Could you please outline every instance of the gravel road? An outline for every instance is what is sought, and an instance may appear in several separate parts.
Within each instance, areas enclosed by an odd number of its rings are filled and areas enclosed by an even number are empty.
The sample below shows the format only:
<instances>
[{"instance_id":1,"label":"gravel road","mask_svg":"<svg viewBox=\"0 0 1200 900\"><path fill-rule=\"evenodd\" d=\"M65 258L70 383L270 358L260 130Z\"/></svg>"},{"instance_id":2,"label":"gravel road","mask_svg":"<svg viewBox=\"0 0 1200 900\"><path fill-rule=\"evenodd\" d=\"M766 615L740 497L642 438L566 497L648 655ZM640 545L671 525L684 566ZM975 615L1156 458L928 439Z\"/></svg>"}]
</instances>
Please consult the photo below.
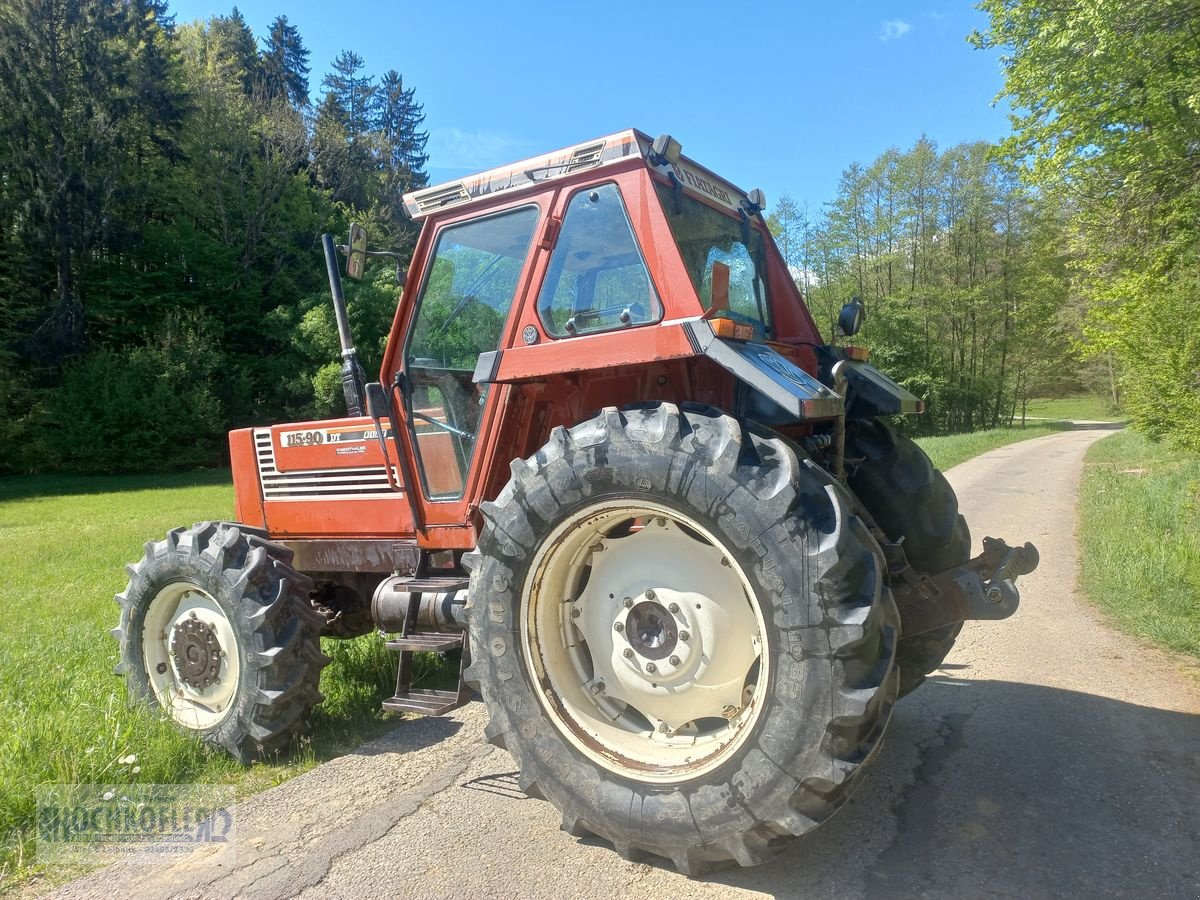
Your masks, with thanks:
<instances>
[{"instance_id":1,"label":"gravel road","mask_svg":"<svg viewBox=\"0 0 1200 900\"><path fill-rule=\"evenodd\" d=\"M511 756L482 742L485 709L477 702L444 719L406 720L387 736L238 806L236 859L216 853L154 868L118 864L60 889L58 897L520 897L525 898L616 897L1200 897L1200 680L1196 666L1146 647L1106 626L1076 593L1075 497L1085 449L1109 430L1097 426L1010 445L967 462L949 473L977 542L985 534L1038 543L1042 566L1022 581L1023 603L1015 617L999 624L969 623L944 668L895 709L886 745L860 791L833 820L770 864L689 881L666 866L626 862L598 841L573 839L561 831L554 808L520 794Z\"/></svg>"}]
</instances>

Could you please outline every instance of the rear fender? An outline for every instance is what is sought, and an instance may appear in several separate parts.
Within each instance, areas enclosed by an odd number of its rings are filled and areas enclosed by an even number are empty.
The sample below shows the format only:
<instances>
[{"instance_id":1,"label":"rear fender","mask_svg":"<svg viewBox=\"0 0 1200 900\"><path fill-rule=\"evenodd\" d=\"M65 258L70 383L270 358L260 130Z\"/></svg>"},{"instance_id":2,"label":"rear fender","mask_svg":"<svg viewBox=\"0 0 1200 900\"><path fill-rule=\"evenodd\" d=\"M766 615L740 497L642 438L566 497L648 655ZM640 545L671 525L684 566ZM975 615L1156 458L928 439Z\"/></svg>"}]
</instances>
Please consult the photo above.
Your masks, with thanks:
<instances>
[{"instance_id":1,"label":"rear fender","mask_svg":"<svg viewBox=\"0 0 1200 900\"><path fill-rule=\"evenodd\" d=\"M695 320L684 324L685 331L697 354L705 356L730 373L753 392L778 407L792 419L799 421L837 418L844 409L841 396L767 345L760 343L729 340L717 337L707 321Z\"/></svg>"}]
</instances>

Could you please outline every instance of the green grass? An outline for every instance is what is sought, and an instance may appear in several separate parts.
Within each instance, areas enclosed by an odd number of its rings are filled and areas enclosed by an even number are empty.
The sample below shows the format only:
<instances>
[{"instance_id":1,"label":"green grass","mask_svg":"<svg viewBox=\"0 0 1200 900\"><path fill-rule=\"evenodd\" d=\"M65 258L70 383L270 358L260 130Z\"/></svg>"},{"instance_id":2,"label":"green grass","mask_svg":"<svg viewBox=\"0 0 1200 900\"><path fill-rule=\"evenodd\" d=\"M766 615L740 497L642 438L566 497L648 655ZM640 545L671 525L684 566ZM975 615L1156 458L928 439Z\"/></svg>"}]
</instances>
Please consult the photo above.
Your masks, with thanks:
<instances>
[{"instance_id":1,"label":"green grass","mask_svg":"<svg viewBox=\"0 0 1200 900\"><path fill-rule=\"evenodd\" d=\"M1200 457L1152 443L1134 431L1122 431L1093 445L1088 452L1080 499L1080 528L1083 590L1095 604L1109 613L1118 627L1172 649L1200 659Z\"/></svg>"},{"instance_id":2,"label":"green grass","mask_svg":"<svg viewBox=\"0 0 1200 900\"><path fill-rule=\"evenodd\" d=\"M1081 395L1072 397L1049 399L1035 399L1028 402L1025 412L1027 416L1045 419L1079 420L1086 421L1120 421L1125 418L1119 410L1115 410L1107 397L1093 395ZM1020 423L1020 408L1015 420Z\"/></svg>"},{"instance_id":3,"label":"green grass","mask_svg":"<svg viewBox=\"0 0 1200 900\"><path fill-rule=\"evenodd\" d=\"M181 735L152 712L126 707L124 681L112 675L117 645L109 634L119 614L112 596L126 585L124 564L140 558L144 541L160 538L170 528L200 520L231 518L233 497L228 472L148 477L49 477L0 479L0 579L4 592L0 631L0 893L29 877L45 873L37 866L31 830L37 784L65 782L158 783L202 782L232 784L240 796L264 789L349 749L396 722L380 712L380 701L394 685L395 662L374 635L348 642L326 641L324 651L334 658L321 679L326 699L315 715L313 737L284 758L245 768ZM135 754L137 762L123 765L117 760Z\"/></svg>"},{"instance_id":4,"label":"green grass","mask_svg":"<svg viewBox=\"0 0 1200 900\"><path fill-rule=\"evenodd\" d=\"M1022 427L1001 428L962 434L916 438L916 441L929 456L937 468L945 470L980 454L1005 445L1070 429L1072 425L1068 422L1040 422Z\"/></svg>"}]
</instances>

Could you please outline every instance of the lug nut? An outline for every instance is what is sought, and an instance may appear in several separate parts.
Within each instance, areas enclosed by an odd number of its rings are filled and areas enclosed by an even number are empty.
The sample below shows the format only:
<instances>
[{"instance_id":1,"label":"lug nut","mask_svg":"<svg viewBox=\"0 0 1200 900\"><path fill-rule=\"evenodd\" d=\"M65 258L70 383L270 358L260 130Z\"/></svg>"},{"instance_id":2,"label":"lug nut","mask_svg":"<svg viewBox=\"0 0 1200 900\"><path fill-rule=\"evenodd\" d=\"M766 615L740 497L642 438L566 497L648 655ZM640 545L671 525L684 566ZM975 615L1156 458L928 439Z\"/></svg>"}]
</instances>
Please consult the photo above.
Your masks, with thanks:
<instances>
[{"instance_id":1,"label":"lug nut","mask_svg":"<svg viewBox=\"0 0 1200 900\"><path fill-rule=\"evenodd\" d=\"M591 686L590 690L593 695L597 695L605 691L605 686L603 682L599 682Z\"/></svg>"},{"instance_id":2,"label":"lug nut","mask_svg":"<svg viewBox=\"0 0 1200 900\"><path fill-rule=\"evenodd\" d=\"M616 632L621 633L624 629L624 625L620 622L616 622L613 627Z\"/></svg>"},{"instance_id":3,"label":"lug nut","mask_svg":"<svg viewBox=\"0 0 1200 900\"><path fill-rule=\"evenodd\" d=\"M671 728L665 723L660 723L658 729L660 733L669 733Z\"/></svg>"},{"instance_id":4,"label":"lug nut","mask_svg":"<svg viewBox=\"0 0 1200 900\"><path fill-rule=\"evenodd\" d=\"M669 612L676 615L679 611L679 605L676 603L671 603L668 607Z\"/></svg>"},{"instance_id":5,"label":"lug nut","mask_svg":"<svg viewBox=\"0 0 1200 900\"><path fill-rule=\"evenodd\" d=\"M633 605L633 601L631 597L627 597L623 599L623 604L625 608L631 608Z\"/></svg>"},{"instance_id":6,"label":"lug nut","mask_svg":"<svg viewBox=\"0 0 1200 900\"><path fill-rule=\"evenodd\" d=\"M580 609L576 607L572 609L571 616L573 618L578 618L581 613Z\"/></svg>"},{"instance_id":7,"label":"lug nut","mask_svg":"<svg viewBox=\"0 0 1200 900\"><path fill-rule=\"evenodd\" d=\"M652 601L656 599L656 592L652 589L647 589L645 592L646 599Z\"/></svg>"},{"instance_id":8,"label":"lug nut","mask_svg":"<svg viewBox=\"0 0 1200 900\"><path fill-rule=\"evenodd\" d=\"M650 662L646 664L645 668L648 673L653 673L657 672L657 668L656 663Z\"/></svg>"},{"instance_id":9,"label":"lug nut","mask_svg":"<svg viewBox=\"0 0 1200 900\"><path fill-rule=\"evenodd\" d=\"M680 659L677 655L673 655L668 659L671 665L676 667L680 665Z\"/></svg>"},{"instance_id":10,"label":"lug nut","mask_svg":"<svg viewBox=\"0 0 1200 900\"><path fill-rule=\"evenodd\" d=\"M631 659L634 655L634 651L630 648L626 648L623 652L623 656L627 659Z\"/></svg>"},{"instance_id":11,"label":"lug nut","mask_svg":"<svg viewBox=\"0 0 1200 900\"><path fill-rule=\"evenodd\" d=\"M684 629L679 632L679 639L685 642L690 640L690 633Z\"/></svg>"}]
</instances>

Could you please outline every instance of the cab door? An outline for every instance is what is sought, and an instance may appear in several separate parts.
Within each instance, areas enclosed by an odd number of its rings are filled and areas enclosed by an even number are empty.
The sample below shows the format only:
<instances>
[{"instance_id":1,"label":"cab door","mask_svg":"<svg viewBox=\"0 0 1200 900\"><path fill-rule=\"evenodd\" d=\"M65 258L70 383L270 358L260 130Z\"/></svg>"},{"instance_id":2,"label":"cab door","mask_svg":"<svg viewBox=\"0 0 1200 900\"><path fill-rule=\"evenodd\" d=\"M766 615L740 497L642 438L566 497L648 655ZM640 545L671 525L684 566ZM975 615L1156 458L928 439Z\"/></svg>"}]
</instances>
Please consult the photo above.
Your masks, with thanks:
<instances>
[{"instance_id":1,"label":"cab door","mask_svg":"<svg viewBox=\"0 0 1200 900\"><path fill-rule=\"evenodd\" d=\"M506 337L514 305L525 290L531 275L534 240L541 217L541 208L532 202L451 222L437 229L408 325L402 351L390 364L398 376L393 402L401 411L417 483L410 492L411 501L422 506L419 517L425 527L424 542L431 546L472 546L474 536L458 534L469 521L468 499L479 465L479 446L495 412L502 387L475 384L473 376L480 354L498 349Z\"/></svg>"}]
</instances>

